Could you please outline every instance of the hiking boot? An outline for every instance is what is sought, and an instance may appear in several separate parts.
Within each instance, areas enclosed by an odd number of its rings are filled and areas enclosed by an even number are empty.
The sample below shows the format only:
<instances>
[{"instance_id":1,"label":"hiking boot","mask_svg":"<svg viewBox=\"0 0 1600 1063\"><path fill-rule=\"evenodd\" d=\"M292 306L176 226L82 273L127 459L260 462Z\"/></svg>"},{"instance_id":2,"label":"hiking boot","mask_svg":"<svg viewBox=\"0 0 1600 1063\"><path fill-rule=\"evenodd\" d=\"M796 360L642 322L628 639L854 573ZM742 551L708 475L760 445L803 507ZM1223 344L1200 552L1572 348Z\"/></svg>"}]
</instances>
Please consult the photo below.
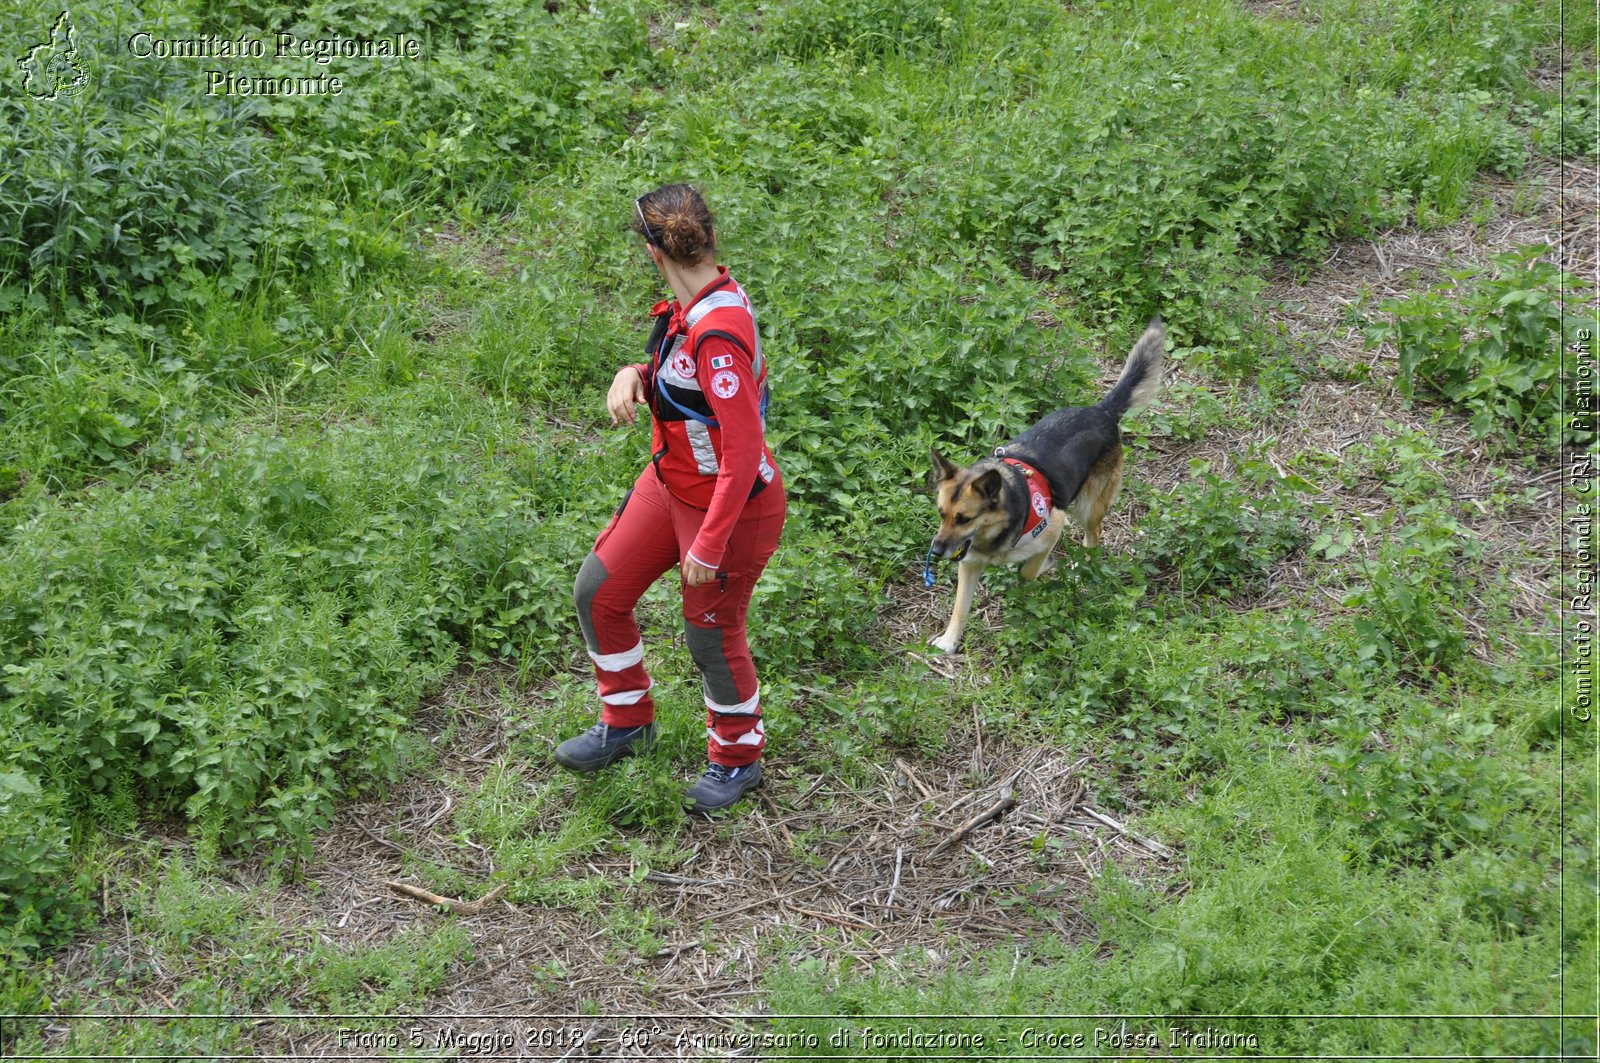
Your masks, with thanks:
<instances>
[{"instance_id":1,"label":"hiking boot","mask_svg":"<svg viewBox=\"0 0 1600 1063\"><path fill-rule=\"evenodd\" d=\"M692 801L690 811L704 816L729 807L738 801L747 791L760 786L762 782L762 769L758 761L747 765L731 767L717 763L709 763L706 772L686 792L686 799Z\"/></svg>"},{"instance_id":2,"label":"hiking boot","mask_svg":"<svg viewBox=\"0 0 1600 1063\"><path fill-rule=\"evenodd\" d=\"M598 723L582 734L561 743L555 751L555 758L559 764L573 771L584 773L595 772L626 756L649 748L654 739L654 724L649 724L628 728L616 728L603 723Z\"/></svg>"}]
</instances>

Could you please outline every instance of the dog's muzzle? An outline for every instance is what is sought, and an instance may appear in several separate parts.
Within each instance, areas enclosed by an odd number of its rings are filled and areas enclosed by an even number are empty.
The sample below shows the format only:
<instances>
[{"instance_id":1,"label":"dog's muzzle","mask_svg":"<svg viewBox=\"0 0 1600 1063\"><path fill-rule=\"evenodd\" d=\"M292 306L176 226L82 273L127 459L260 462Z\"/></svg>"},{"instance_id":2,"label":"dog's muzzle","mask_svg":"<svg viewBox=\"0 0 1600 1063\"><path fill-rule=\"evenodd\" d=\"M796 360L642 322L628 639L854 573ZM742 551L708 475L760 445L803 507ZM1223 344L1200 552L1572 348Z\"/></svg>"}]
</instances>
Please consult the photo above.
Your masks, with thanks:
<instances>
[{"instance_id":1,"label":"dog's muzzle","mask_svg":"<svg viewBox=\"0 0 1600 1063\"><path fill-rule=\"evenodd\" d=\"M936 582L933 567L934 561L939 557L944 557L949 560L959 562L966 554L971 542L969 537L959 545L953 552L941 551L939 542L936 538L931 544L925 560L923 579L925 587L932 588Z\"/></svg>"}]
</instances>

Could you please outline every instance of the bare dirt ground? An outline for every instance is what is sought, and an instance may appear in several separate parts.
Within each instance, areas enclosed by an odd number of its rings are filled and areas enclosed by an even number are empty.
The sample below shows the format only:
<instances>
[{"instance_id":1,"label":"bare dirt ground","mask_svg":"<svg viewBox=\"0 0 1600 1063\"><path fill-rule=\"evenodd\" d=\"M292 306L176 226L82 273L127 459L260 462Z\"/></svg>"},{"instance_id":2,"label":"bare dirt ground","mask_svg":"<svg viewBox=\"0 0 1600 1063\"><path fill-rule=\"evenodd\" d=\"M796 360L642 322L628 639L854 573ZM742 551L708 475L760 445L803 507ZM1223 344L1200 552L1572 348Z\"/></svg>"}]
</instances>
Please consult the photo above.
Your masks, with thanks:
<instances>
[{"instance_id":1,"label":"bare dirt ground","mask_svg":"<svg viewBox=\"0 0 1600 1063\"><path fill-rule=\"evenodd\" d=\"M647 1051L622 1039L647 1027L739 1028L742 1016L764 1015L763 984L774 969L813 956L870 970L936 970L998 946L1027 952L1029 939L1048 932L1070 941L1093 936L1093 927L1074 906L1109 859L1136 876L1176 871L1177 855L1153 839L1140 838L1084 800L1091 759L1059 748L1019 748L975 733L950 745L961 751L934 760L897 760L876 786L858 790L831 778L796 780L778 767L752 807L726 824L693 823L680 840L691 852L672 872L646 871L619 854L573 858L561 871L572 878L604 880L594 906L492 903L475 915L455 915L397 894L386 882L417 882L406 861L454 868L487 891L495 873L493 854L452 823L461 793L474 791L492 769L516 773L532 787L559 771L549 756L507 744L515 729L488 711L504 700L504 677L490 671L454 679L420 716L433 737L448 736L436 768L372 800L347 804L319 839L301 880L279 885L258 862L229 860L213 879L214 888L249 896L255 916L346 948L383 945L410 929L457 919L471 940L471 957L426 1004L427 1020L351 1020L346 1028L400 1038L411 1028L489 1043L510 1033L517 1043L493 1058L553 1058L551 1045L527 1042L538 1030L575 1031L590 1052L629 1058L701 1058L664 1041ZM123 929L122 884L108 882L106 932L65 951L56 964L60 978L91 983L112 957L132 964L149 950ZM257 1054L336 1059L351 1053L332 1023L265 1020L250 1038ZM620 948L613 929L620 914L647 907L670 933L645 949ZM166 957L166 968L141 993L151 1013L165 1010L196 971ZM532 696L514 714L536 720L541 707ZM553 823L567 810L548 808Z\"/></svg>"}]
</instances>

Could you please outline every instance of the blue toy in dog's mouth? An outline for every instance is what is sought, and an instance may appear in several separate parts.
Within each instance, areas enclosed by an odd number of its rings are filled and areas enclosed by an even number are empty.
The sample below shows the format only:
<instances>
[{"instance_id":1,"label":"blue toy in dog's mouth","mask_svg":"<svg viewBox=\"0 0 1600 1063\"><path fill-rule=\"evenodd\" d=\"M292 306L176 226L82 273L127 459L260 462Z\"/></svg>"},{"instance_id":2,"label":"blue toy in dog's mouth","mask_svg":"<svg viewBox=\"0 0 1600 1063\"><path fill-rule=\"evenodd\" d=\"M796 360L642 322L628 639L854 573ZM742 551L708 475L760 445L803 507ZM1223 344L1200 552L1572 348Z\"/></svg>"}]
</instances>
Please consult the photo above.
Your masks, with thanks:
<instances>
[{"instance_id":1,"label":"blue toy in dog's mouth","mask_svg":"<svg viewBox=\"0 0 1600 1063\"><path fill-rule=\"evenodd\" d=\"M925 560L923 577L924 587L931 589L936 585L936 577L933 569L934 555L933 548L931 545ZM967 552L971 542L963 544L959 550L948 559L959 562Z\"/></svg>"}]
</instances>

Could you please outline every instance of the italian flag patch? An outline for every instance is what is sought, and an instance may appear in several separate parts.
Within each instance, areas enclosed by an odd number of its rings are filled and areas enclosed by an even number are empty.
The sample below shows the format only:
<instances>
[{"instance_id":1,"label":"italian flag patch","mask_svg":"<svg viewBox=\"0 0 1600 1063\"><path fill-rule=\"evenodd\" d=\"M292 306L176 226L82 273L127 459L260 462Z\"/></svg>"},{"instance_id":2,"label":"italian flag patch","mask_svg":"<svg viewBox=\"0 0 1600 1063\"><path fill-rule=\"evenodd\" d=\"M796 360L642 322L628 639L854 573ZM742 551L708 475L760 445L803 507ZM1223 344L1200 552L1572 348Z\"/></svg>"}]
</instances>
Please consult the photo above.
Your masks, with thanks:
<instances>
[{"instance_id":1,"label":"italian flag patch","mask_svg":"<svg viewBox=\"0 0 1600 1063\"><path fill-rule=\"evenodd\" d=\"M710 361L710 367L714 370L728 368L733 364L733 359L732 355L714 356Z\"/></svg>"}]
</instances>

